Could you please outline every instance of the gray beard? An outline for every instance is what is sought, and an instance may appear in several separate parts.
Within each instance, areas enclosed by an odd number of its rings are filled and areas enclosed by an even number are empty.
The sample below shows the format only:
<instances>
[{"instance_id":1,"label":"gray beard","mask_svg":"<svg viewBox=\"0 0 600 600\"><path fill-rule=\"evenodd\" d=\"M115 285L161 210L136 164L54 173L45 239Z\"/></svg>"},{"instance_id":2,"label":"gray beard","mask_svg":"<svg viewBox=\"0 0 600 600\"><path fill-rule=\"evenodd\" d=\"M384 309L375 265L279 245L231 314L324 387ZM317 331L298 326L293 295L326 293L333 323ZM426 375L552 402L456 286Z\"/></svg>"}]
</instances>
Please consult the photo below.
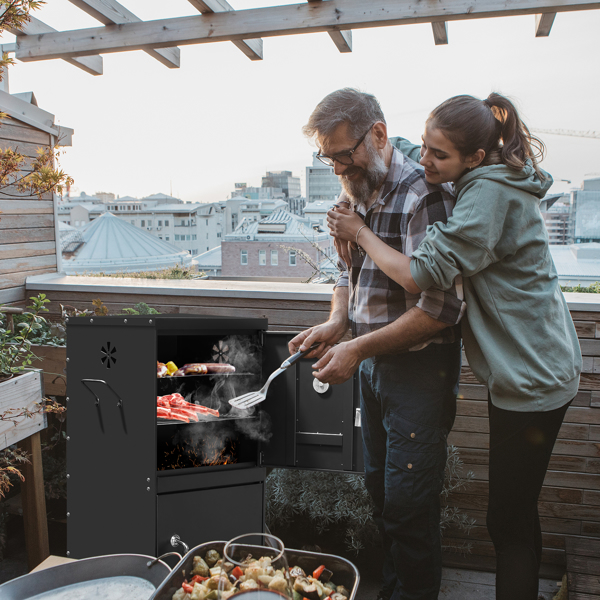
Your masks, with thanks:
<instances>
[{"instance_id":1,"label":"gray beard","mask_svg":"<svg viewBox=\"0 0 600 600\"><path fill-rule=\"evenodd\" d=\"M388 172L388 168L383 159L372 146L370 141L365 140L366 148L369 160L367 168L365 169L351 165L340 177L341 184L343 189L350 198L354 205L366 206L374 191L378 189L384 182ZM362 172L358 179L350 181L345 176L346 174L351 175L357 172Z\"/></svg>"}]
</instances>

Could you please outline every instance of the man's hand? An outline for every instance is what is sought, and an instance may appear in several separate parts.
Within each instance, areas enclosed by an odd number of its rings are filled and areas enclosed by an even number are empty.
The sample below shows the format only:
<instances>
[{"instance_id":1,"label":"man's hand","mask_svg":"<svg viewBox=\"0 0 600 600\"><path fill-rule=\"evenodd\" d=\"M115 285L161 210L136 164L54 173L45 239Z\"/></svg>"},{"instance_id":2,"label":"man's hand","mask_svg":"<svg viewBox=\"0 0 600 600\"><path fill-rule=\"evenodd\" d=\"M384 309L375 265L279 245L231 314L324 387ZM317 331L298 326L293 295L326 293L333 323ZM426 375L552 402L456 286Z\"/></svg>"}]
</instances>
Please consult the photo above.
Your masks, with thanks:
<instances>
[{"instance_id":1,"label":"man's hand","mask_svg":"<svg viewBox=\"0 0 600 600\"><path fill-rule=\"evenodd\" d=\"M357 344L352 341L342 343L328 350L312 367L317 370L312 374L315 378L324 383L335 384L340 384L351 378L363 359L358 350Z\"/></svg>"},{"instance_id":2,"label":"man's hand","mask_svg":"<svg viewBox=\"0 0 600 600\"><path fill-rule=\"evenodd\" d=\"M289 342L288 347L290 354L305 350L309 348L314 344L319 343L318 347L305 356L307 358L320 358L335 344L344 336L348 328L347 323L340 322L335 320L331 320L302 332Z\"/></svg>"}]
</instances>

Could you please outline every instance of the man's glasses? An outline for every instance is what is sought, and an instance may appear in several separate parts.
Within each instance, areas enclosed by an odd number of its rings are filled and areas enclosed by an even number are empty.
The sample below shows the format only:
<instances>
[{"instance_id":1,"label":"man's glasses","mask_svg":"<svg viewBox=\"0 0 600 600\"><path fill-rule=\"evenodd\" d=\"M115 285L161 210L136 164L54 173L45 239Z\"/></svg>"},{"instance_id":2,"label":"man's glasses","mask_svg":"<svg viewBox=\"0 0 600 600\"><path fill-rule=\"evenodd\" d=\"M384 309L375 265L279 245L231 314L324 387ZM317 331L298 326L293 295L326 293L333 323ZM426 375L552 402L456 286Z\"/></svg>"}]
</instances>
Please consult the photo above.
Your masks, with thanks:
<instances>
[{"instance_id":1,"label":"man's glasses","mask_svg":"<svg viewBox=\"0 0 600 600\"><path fill-rule=\"evenodd\" d=\"M321 162L328 166L333 167L336 160L339 164L346 165L346 166L354 164L352 156L364 140L366 136L374 125L371 125L368 130L364 133L352 149L330 156L319 153L316 156Z\"/></svg>"}]
</instances>

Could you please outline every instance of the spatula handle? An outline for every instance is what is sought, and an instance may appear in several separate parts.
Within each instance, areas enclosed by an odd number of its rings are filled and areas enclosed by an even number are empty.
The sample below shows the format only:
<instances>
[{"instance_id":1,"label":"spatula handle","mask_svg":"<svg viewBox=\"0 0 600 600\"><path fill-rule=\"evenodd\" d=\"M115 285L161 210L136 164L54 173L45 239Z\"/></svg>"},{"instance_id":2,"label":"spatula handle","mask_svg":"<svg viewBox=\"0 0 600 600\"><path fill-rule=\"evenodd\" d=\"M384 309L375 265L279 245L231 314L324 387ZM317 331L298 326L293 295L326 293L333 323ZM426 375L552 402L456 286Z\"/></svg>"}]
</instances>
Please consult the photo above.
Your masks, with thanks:
<instances>
[{"instance_id":1,"label":"spatula handle","mask_svg":"<svg viewBox=\"0 0 600 600\"><path fill-rule=\"evenodd\" d=\"M320 344L320 342L314 344L306 350L298 352L291 356L282 363L280 368L285 369L292 365L305 355L317 348Z\"/></svg>"}]
</instances>

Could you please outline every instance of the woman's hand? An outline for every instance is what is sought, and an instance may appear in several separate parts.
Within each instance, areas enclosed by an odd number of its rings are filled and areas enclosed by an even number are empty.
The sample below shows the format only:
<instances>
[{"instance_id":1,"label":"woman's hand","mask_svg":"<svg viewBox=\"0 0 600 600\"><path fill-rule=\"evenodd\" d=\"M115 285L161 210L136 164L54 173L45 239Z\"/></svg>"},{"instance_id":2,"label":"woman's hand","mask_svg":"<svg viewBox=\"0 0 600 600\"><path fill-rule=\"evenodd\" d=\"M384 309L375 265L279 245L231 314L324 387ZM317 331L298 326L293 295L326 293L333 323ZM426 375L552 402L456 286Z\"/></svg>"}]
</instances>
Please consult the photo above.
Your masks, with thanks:
<instances>
[{"instance_id":1,"label":"woman's hand","mask_svg":"<svg viewBox=\"0 0 600 600\"><path fill-rule=\"evenodd\" d=\"M342 207L339 207L334 210L327 211L327 223L332 235L337 238L348 241L355 242L357 231L365 224L360 216L353 211Z\"/></svg>"},{"instance_id":2,"label":"woman's hand","mask_svg":"<svg viewBox=\"0 0 600 600\"><path fill-rule=\"evenodd\" d=\"M349 246L350 243L335 237L334 238L334 246L339 258L346 264L347 270L350 270L352 261L351 258L351 254Z\"/></svg>"}]
</instances>

